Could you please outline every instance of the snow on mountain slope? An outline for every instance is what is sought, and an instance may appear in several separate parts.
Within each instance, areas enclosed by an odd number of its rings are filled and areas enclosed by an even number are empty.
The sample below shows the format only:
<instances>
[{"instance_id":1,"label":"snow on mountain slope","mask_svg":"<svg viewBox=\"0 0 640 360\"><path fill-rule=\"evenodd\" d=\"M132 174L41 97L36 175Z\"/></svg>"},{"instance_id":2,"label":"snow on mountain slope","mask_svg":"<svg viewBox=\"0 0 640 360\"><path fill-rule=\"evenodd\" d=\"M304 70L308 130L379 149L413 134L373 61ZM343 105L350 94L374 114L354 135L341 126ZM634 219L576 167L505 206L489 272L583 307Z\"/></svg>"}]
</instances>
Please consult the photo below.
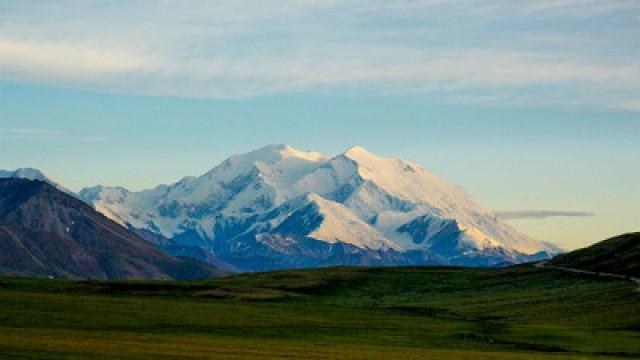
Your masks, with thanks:
<instances>
[{"instance_id":1,"label":"snow on mountain slope","mask_svg":"<svg viewBox=\"0 0 640 360\"><path fill-rule=\"evenodd\" d=\"M270 145L246 154L233 156L200 177L186 177L172 185L162 185L150 190L134 193L122 188L112 188L99 186L82 190L80 194L85 200L107 216L122 224L158 232L167 237L171 237L187 228L193 228L202 235L211 238L215 237L213 230L219 217L232 218L242 218L267 211L280 204L299 195L290 191L294 182L300 177L323 163L326 159L323 155L313 152L302 152L285 145Z\"/></svg>"},{"instance_id":2,"label":"snow on mountain slope","mask_svg":"<svg viewBox=\"0 0 640 360\"><path fill-rule=\"evenodd\" d=\"M11 171L9 170L0 170L0 178L22 178L32 180L50 181L40 170L32 168L19 168Z\"/></svg>"},{"instance_id":3,"label":"snow on mountain slope","mask_svg":"<svg viewBox=\"0 0 640 360\"><path fill-rule=\"evenodd\" d=\"M58 189L64 192L76 196L71 190L67 189L49 177L39 170L34 168L19 168L14 170L0 170L0 178L19 178L31 180L37 180L46 182Z\"/></svg>"},{"instance_id":4,"label":"snow on mountain slope","mask_svg":"<svg viewBox=\"0 0 640 360\"><path fill-rule=\"evenodd\" d=\"M140 211L129 202L129 197L132 193L122 187L112 187L114 188L99 186L94 187L82 189L79 195L84 201L93 205L95 209L114 221L122 225L131 224L139 228L143 228L143 224L138 220L142 217L139 215Z\"/></svg>"},{"instance_id":5,"label":"snow on mountain slope","mask_svg":"<svg viewBox=\"0 0 640 360\"><path fill-rule=\"evenodd\" d=\"M200 202L212 194L220 194L220 201L231 201L237 195L237 190L252 190L246 192L257 196L265 194L270 195L269 190L275 195L273 201L276 205L289 199L289 189L296 180L326 160L324 156L318 153L298 151L286 145L270 145L246 154L233 156L199 178L184 178L177 186L173 186L166 191L165 200L175 200L191 204ZM246 204L236 200L236 204L228 204L227 208L228 212L240 211ZM267 186L267 191L256 186L252 189L246 189L246 185L253 185L257 183ZM245 198L241 200L249 201L254 200Z\"/></svg>"},{"instance_id":6,"label":"snow on mountain slope","mask_svg":"<svg viewBox=\"0 0 640 360\"><path fill-rule=\"evenodd\" d=\"M307 196L308 200L316 205L319 213L323 216L323 220L317 229L310 233L309 237L325 241L330 243L343 242L362 248L375 249L394 249L400 251L402 249L392 241L388 239L374 228L370 226L348 209L341 204L327 200L314 193L309 193Z\"/></svg>"},{"instance_id":7,"label":"snow on mountain slope","mask_svg":"<svg viewBox=\"0 0 640 360\"><path fill-rule=\"evenodd\" d=\"M498 219L493 213L474 202L462 189L435 176L417 164L395 158L388 158L372 154L358 146L332 158L313 152L298 151L286 145L270 145L246 154L233 156L200 177L186 177L172 185L162 185L150 190L131 192L121 188L96 187L83 190L80 194L82 198L107 216L126 226L154 231L174 240L205 247L213 252L250 246L247 239L267 239L275 245L310 238L329 244L348 244L356 249L428 252L432 255L448 258L502 254L506 261L518 261L522 256L555 252L555 248L518 232ZM244 245L234 245L241 238Z\"/></svg>"},{"instance_id":8,"label":"snow on mountain slope","mask_svg":"<svg viewBox=\"0 0 640 360\"><path fill-rule=\"evenodd\" d=\"M342 202L360 216L379 228L387 237L397 238L404 249L427 248L430 242L415 241L409 242L405 237L396 234L399 226L425 214L429 215L435 220L428 224L426 238L437 232L438 223L448 219L455 219L464 233L462 240L474 247L480 249L502 246L509 249L528 254L550 250L541 243L522 234L501 221L489 210L482 207L476 203L459 187L448 183L430 173L419 165L396 158L386 158L372 154L360 147L354 147L304 178L297 184L298 188L307 191L315 190L323 196Z\"/></svg>"}]
</instances>

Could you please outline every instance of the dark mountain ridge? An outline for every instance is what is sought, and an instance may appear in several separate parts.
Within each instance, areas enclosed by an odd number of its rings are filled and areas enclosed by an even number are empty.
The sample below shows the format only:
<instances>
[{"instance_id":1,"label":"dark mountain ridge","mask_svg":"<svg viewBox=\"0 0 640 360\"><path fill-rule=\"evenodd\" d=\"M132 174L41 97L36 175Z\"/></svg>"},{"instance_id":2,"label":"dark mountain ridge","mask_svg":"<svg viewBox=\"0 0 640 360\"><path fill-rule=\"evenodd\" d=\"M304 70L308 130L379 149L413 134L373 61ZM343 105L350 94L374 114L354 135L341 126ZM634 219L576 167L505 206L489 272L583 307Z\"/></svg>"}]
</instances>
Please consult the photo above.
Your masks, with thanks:
<instances>
[{"instance_id":1,"label":"dark mountain ridge","mask_svg":"<svg viewBox=\"0 0 640 360\"><path fill-rule=\"evenodd\" d=\"M5 275L66 278L113 279L188 279L213 277L222 274L219 270L196 260L169 256L157 247L105 217L83 202L57 189L44 181L10 178L0 180L0 274Z\"/></svg>"}]
</instances>

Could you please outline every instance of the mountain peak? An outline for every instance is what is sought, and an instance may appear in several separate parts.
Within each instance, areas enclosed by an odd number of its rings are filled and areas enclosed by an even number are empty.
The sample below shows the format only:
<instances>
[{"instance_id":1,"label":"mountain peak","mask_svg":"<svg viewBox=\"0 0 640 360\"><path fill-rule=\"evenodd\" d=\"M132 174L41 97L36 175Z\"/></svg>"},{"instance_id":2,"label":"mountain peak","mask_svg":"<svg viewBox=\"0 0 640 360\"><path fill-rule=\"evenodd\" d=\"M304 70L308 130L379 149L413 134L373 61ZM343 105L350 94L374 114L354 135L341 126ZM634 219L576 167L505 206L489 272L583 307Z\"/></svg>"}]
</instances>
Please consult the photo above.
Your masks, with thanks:
<instances>
[{"instance_id":1,"label":"mountain peak","mask_svg":"<svg viewBox=\"0 0 640 360\"><path fill-rule=\"evenodd\" d=\"M325 161L329 158L321 153L310 151L302 151L285 144L272 144L244 154L233 156L232 159L240 159L250 162L248 163L262 162L272 164L277 162L286 158L297 158L308 161L315 162Z\"/></svg>"},{"instance_id":2,"label":"mountain peak","mask_svg":"<svg viewBox=\"0 0 640 360\"><path fill-rule=\"evenodd\" d=\"M43 172L38 169L29 167L25 167L23 168L18 168L14 170L0 170L0 178L17 178L31 180L37 180L45 182L55 187L60 190L70 194L74 193L61 185L56 181L47 176Z\"/></svg>"},{"instance_id":3,"label":"mountain peak","mask_svg":"<svg viewBox=\"0 0 640 360\"><path fill-rule=\"evenodd\" d=\"M372 156L376 156L368 151L368 150L361 146L353 146L346 151L345 150L344 155L350 158L357 158L365 156L369 157Z\"/></svg>"},{"instance_id":4,"label":"mountain peak","mask_svg":"<svg viewBox=\"0 0 640 360\"><path fill-rule=\"evenodd\" d=\"M299 158L310 161L316 162L320 161L324 161L328 159L328 157L318 152L312 151L304 151L296 149L288 145L278 145L280 150L280 154L284 157L294 157Z\"/></svg>"},{"instance_id":5,"label":"mountain peak","mask_svg":"<svg viewBox=\"0 0 640 360\"><path fill-rule=\"evenodd\" d=\"M286 144L271 144L264 146L256 150L256 152L279 152L286 151L290 149L292 149L292 147Z\"/></svg>"},{"instance_id":6,"label":"mountain peak","mask_svg":"<svg viewBox=\"0 0 640 360\"><path fill-rule=\"evenodd\" d=\"M366 164L371 165L377 164L378 165L392 161L396 161L400 159L388 157L378 155L371 152L361 146L353 146L342 154L342 156L362 165Z\"/></svg>"},{"instance_id":7,"label":"mountain peak","mask_svg":"<svg viewBox=\"0 0 640 360\"><path fill-rule=\"evenodd\" d=\"M35 168L26 167L24 168L20 168L13 170L0 170L0 178L22 178L32 180L47 180L47 177L39 170Z\"/></svg>"}]
</instances>

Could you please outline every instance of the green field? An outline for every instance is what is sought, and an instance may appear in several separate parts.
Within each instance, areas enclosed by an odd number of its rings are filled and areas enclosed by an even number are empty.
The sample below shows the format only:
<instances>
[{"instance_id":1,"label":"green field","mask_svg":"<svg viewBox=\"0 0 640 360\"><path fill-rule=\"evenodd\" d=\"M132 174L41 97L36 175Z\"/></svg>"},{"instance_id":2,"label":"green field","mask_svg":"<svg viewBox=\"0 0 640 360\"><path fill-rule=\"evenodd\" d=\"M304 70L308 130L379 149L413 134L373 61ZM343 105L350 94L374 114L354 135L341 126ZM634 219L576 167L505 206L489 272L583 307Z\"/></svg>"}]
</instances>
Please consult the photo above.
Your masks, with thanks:
<instances>
[{"instance_id":1,"label":"green field","mask_svg":"<svg viewBox=\"0 0 640 360\"><path fill-rule=\"evenodd\" d=\"M93 359L138 358L249 358L476 359L524 359L640 358L640 294L631 282L586 277L521 265L512 269L492 270L445 268L338 268L242 275L202 282L73 282L11 278L0 278L0 358L89 358Z\"/></svg>"}]
</instances>

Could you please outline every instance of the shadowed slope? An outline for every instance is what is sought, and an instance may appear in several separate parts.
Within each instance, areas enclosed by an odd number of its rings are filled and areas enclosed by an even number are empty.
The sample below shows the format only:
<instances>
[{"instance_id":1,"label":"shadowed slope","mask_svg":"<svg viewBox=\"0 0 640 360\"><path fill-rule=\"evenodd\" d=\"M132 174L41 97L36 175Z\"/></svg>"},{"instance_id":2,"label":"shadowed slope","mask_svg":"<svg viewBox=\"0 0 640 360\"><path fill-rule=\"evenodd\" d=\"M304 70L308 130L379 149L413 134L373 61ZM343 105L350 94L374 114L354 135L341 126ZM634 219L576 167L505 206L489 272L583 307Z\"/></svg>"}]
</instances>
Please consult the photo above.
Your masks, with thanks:
<instances>
[{"instance_id":1,"label":"shadowed slope","mask_svg":"<svg viewBox=\"0 0 640 360\"><path fill-rule=\"evenodd\" d=\"M10 275L47 276L70 278L115 279L183 279L212 277L218 274L217 270L200 262L168 256L156 247L95 211L88 205L42 181L19 179L0 179L0 267L0 273Z\"/></svg>"},{"instance_id":2,"label":"shadowed slope","mask_svg":"<svg viewBox=\"0 0 640 360\"><path fill-rule=\"evenodd\" d=\"M630 233L611 238L595 244L587 248L581 249L557 256L550 263L555 266L610 273L640 277L640 233Z\"/></svg>"}]
</instances>

